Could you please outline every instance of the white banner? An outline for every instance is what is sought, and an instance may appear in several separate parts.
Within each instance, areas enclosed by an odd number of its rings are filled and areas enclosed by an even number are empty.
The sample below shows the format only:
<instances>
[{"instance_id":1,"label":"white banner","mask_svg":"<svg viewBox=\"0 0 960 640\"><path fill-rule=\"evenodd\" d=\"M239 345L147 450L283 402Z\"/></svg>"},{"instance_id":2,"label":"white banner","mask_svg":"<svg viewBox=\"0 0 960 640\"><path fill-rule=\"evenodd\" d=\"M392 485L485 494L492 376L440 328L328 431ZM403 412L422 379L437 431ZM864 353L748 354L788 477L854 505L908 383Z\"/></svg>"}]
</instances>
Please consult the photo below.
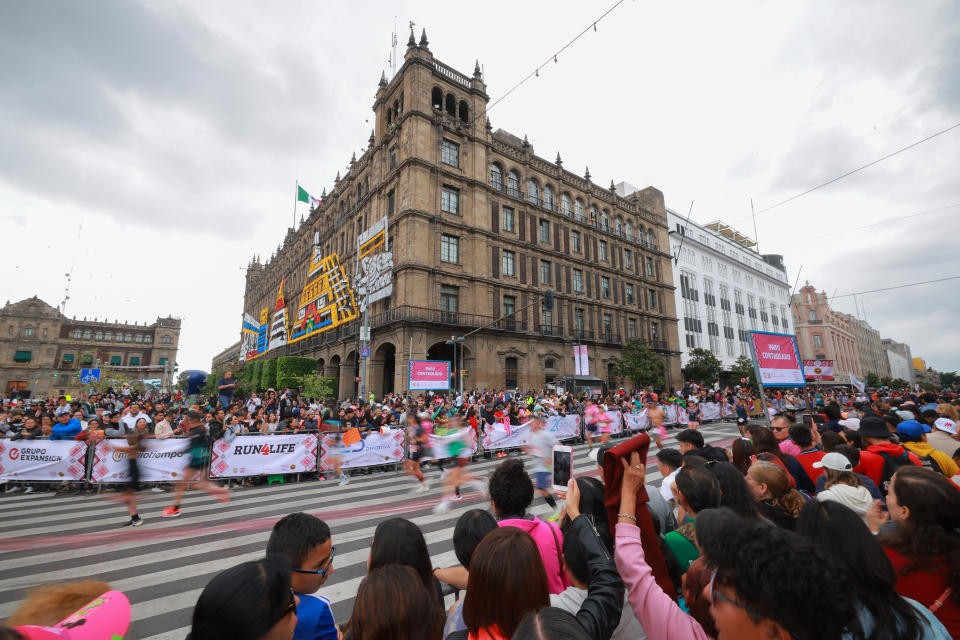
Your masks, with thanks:
<instances>
[{"instance_id":1,"label":"white banner","mask_svg":"<svg viewBox=\"0 0 960 640\"><path fill-rule=\"evenodd\" d=\"M313 433L306 434L237 436L232 442L228 443L222 439L217 440L213 446L210 477L240 477L281 474L289 474L316 471L317 465L318 434Z\"/></svg>"},{"instance_id":2,"label":"white banner","mask_svg":"<svg viewBox=\"0 0 960 640\"><path fill-rule=\"evenodd\" d=\"M144 441L145 451L138 456L138 463L141 482L172 482L183 479L183 473L189 458L187 451L190 440L186 438L172 438L163 440L149 439ZM124 438L102 440L95 447L91 478L94 482L107 483L121 483L129 480L129 465L125 455L114 448L129 446Z\"/></svg>"},{"instance_id":3,"label":"white banner","mask_svg":"<svg viewBox=\"0 0 960 640\"><path fill-rule=\"evenodd\" d=\"M609 410L607 413L611 419L610 426L612 434L617 434L623 432L623 421L621 417L621 410Z\"/></svg>"},{"instance_id":4,"label":"white banner","mask_svg":"<svg viewBox=\"0 0 960 640\"><path fill-rule=\"evenodd\" d=\"M373 432L369 433L358 442L348 447L344 447L340 442L338 434L324 434L321 443L320 468L324 470L329 470L334 468L332 457L338 457L341 469L372 466L397 463L404 459L404 431L400 429L392 429L387 433Z\"/></svg>"},{"instance_id":5,"label":"white banner","mask_svg":"<svg viewBox=\"0 0 960 640\"><path fill-rule=\"evenodd\" d=\"M530 433L531 420L519 425L509 425L502 422L486 425L482 442L484 450L495 450L525 446ZM580 417L576 415L568 415L566 416L551 416L546 419L545 429L551 433L559 442L580 436Z\"/></svg>"},{"instance_id":6,"label":"white banner","mask_svg":"<svg viewBox=\"0 0 960 640\"><path fill-rule=\"evenodd\" d=\"M644 409L638 413L630 413L624 414L624 418L626 425L627 431L644 431L650 429L650 421L647 415L647 410Z\"/></svg>"},{"instance_id":7,"label":"white banner","mask_svg":"<svg viewBox=\"0 0 960 640\"><path fill-rule=\"evenodd\" d=\"M723 401L721 404L721 413L723 417L736 417L736 408L734 404Z\"/></svg>"},{"instance_id":8,"label":"white banner","mask_svg":"<svg viewBox=\"0 0 960 640\"><path fill-rule=\"evenodd\" d=\"M47 481L80 480L85 476L85 457L88 444L72 440L30 440L24 439L15 441L11 440L0 440L0 478L11 480L30 480Z\"/></svg>"},{"instance_id":9,"label":"white banner","mask_svg":"<svg viewBox=\"0 0 960 640\"><path fill-rule=\"evenodd\" d=\"M712 402L704 402L699 405L701 413L701 417L702 421L719 420L721 416L721 410L719 404Z\"/></svg>"},{"instance_id":10,"label":"white banner","mask_svg":"<svg viewBox=\"0 0 960 640\"><path fill-rule=\"evenodd\" d=\"M664 424L667 425L677 424L677 413L675 405L662 405L665 415Z\"/></svg>"}]
</instances>

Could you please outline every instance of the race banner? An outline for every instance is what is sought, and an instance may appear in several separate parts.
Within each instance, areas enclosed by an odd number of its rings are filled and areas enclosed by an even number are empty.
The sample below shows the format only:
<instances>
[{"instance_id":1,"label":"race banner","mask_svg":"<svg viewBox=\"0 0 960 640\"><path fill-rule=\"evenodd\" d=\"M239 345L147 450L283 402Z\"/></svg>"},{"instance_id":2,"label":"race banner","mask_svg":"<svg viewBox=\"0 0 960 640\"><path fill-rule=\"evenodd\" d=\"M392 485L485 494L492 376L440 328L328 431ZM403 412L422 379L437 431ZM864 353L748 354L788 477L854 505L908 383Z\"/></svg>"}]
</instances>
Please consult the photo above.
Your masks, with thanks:
<instances>
[{"instance_id":1,"label":"race banner","mask_svg":"<svg viewBox=\"0 0 960 640\"><path fill-rule=\"evenodd\" d=\"M162 440L152 439L144 441L145 450L138 457L138 464L140 472L140 480L144 482L172 482L183 479L185 468L189 459L187 451L190 440L186 438L171 438ZM129 481L129 465L125 455L114 447L127 447L127 439L117 438L100 441L95 447L91 478L96 483L120 483Z\"/></svg>"},{"instance_id":2,"label":"race banner","mask_svg":"<svg viewBox=\"0 0 960 640\"><path fill-rule=\"evenodd\" d=\"M87 444L71 440L7 440L0 440L0 479L13 480L60 481L82 479L85 474L85 460Z\"/></svg>"},{"instance_id":3,"label":"race banner","mask_svg":"<svg viewBox=\"0 0 960 640\"><path fill-rule=\"evenodd\" d=\"M755 374L762 385L775 387L792 386L805 386L804 373L795 336L787 334L780 334L767 332L749 331Z\"/></svg>"},{"instance_id":4,"label":"race banner","mask_svg":"<svg viewBox=\"0 0 960 640\"><path fill-rule=\"evenodd\" d=\"M675 405L663 405L662 408L665 414L664 425L670 425L677 424L677 411Z\"/></svg>"},{"instance_id":5,"label":"race banner","mask_svg":"<svg viewBox=\"0 0 960 640\"><path fill-rule=\"evenodd\" d=\"M264 434L264 435L237 436L230 444L223 439L216 440L213 447L210 476L215 478L240 477L267 475L290 474L316 471L317 465L318 434L314 433L277 435Z\"/></svg>"},{"instance_id":6,"label":"race banner","mask_svg":"<svg viewBox=\"0 0 960 640\"><path fill-rule=\"evenodd\" d=\"M622 415L620 410L608 410L607 413L611 419L610 425L612 434L623 433L623 421L621 415Z\"/></svg>"},{"instance_id":7,"label":"race banner","mask_svg":"<svg viewBox=\"0 0 960 640\"><path fill-rule=\"evenodd\" d=\"M721 408L717 403L711 402L704 402L699 405L701 413L701 420L705 422L712 420L719 420L721 417Z\"/></svg>"},{"instance_id":8,"label":"race banner","mask_svg":"<svg viewBox=\"0 0 960 640\"><path fill-rule=\"evenodd\" d=\"M371 432L365 435L360 441L348 446L343 446L337 434L324 434L320 446L320 470L330 470L334 468L332 457L338 458L341 469L375 466L400 462L404 459L404 431L400 429L392 429L388 433L376 432Z\"/></svg>"},{"instance_id":9,"label":"race banner","mask_svg":"<svg viewBox=\"0 0 960 640\"><path fill-rule=\"evenodd\" d=\"M482 442L484 450L494 450L521 447L526 445L530 432L531 420L519 425L508 425L501 422L486 425ZM566 416L551 416L547 418L544 428L548 431L559 441L580 437L580 417L576 415L568 415Z\"/></svg>"},{"instance_id":10,"label":"race banner","mask_svg":"<svg viewBox=\"0 0 960 640\"><path fill-rule=\"evenodd\" d=\"M647 415L647 410L643 409L638 413L628 413L623 415L627 430L632 432L637 431L644 431L650 429L650 421Z\"/></svg>"},{"instance_id":11,"label":"race banner","mask_svg":"<svg viewBox=\"0 0 960 640\"><path fill-rule=\"evenodd\" d=\"M676 409L677 417L677 423L681 425L685 425L689 423L688 414L686 408L682 406L678 406Z\"/></svg>"},{"instance_id":12,"label":"race banner","mask_svg":"<svg viewBox=\"0 0 960 640\"><path fill-rule=\"evenodd\" d=\"M834 380L834 361L830 360L803 360L804 377L808 380Z\"/></svg>"}]
</instances>

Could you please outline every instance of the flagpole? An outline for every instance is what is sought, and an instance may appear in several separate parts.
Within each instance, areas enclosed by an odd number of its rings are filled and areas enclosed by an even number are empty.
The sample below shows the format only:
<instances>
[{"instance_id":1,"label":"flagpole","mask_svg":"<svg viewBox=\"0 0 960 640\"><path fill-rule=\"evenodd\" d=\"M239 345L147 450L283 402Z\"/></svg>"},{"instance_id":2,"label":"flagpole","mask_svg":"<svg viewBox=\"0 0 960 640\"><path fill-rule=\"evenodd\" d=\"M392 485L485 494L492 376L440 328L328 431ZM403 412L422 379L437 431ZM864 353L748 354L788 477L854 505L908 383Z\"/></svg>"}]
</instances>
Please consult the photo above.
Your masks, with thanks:
<instances>
[{"instance_id":1,"label":"flagpole","mask_svg":"<svg viewBox=\"0 0 960 640\"><path fill-rule=\"evenodd\" d=\"M297 180L295 184L295 194L293 214L293 226L292 228L296 229L296 209L298 200L299 192L299 185Z\"/></svg>"}]
</instances>

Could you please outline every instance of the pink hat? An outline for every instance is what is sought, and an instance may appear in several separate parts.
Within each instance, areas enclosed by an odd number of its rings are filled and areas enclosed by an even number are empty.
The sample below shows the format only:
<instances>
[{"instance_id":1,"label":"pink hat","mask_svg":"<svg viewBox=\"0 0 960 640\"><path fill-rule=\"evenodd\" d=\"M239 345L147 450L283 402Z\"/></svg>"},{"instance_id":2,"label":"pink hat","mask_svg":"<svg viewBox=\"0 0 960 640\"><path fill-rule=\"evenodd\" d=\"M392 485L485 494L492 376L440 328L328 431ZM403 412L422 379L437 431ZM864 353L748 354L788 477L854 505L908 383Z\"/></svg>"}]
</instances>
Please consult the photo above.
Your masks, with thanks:
<instances>
[{"instance_id":1,"label":"pink hat","mask_svg":"<svg viewBox=\"0 0 960 640\"><path fill-rule=\"evenodd\" d=\"M126 634L131 621L131 605L125 595L118 591L108 591L88 603L83 607L52 627L45 627L30 625L14 627L26 640L97 640L121 638Z\"/></svg>"}]
</instances>

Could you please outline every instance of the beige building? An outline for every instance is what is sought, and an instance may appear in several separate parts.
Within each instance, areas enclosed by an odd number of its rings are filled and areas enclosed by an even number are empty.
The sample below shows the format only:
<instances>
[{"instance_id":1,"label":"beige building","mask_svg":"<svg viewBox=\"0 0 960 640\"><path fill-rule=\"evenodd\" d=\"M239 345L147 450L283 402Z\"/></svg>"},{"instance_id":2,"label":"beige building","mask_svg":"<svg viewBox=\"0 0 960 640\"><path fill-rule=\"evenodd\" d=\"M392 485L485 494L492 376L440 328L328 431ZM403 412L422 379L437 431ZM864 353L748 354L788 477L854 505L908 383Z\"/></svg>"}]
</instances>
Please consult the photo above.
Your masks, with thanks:
<instances>
[{"instance_id":1,"label":"beige building","mask_svg":"<svg viewBox=\"0 0 960 640\"><path fill-rule=\"evenodd\" d=\"M666 364L666 385L680 385L679 345L663 193L650 186L624 197L593 183L588 170L582 176L566 170L558 153L553 161L538 155L526 139L492 127L485 113L489 98L479 65L467 76L434 58L424 34L418 45L411 34L402 67L389 82L382 76L373 106L376 124L367 149L353 159L306 221L288 231L283 243L268 261L253 260L246 273L244 340L249 339L254 359L296 354L317 358L319 372L339 378L340 397L357 396L361 290L350 292L343 281L356 282L358 237L387 217L386 237L380 250L392 252L392 267L381 284L393 285L389 295L370 304L369 392L406 391L408 362L420 359L455 360L451 338L467 335L454 368L464 372L464 388L540 388L556 377L574 372L573 345L580 340L588 346L590 373L620 384L609 371L631 337L645 340ZM545 309L540 302L548 289L556 292L554 310Z\"/></svg>"},{"instance_id":2,"label":"beige building","mask_svg":"<svg viewBox=\"0 0 960 640\"><path fill-rule=\"evenodd\" d=\"M857 350L855 330L848 315L835 312L830 308L826 293L822 291L818 292L808 283L793 295L791 305L794 316L795 332L802 360L834 360L834 382L840 384L849 384L849 373L863 381L864 376Z\"/></svg>"},{"instance_id":3,"label":"beige building","mask_svg":"<svg viewBox=\"0 0 960 640\"><path fill-rule=\"evenodd\" d=\"M890 375L892 379L900 379L908 381L912 386L916 381L912 355L909 345L897 342L891 338L886 338L881 341L887 357L890 368Z\"/></svg>"},{"instance_id":4,"label":"beige building","mask_svg":"<svg viewBox=\"0 0 960 640\"><path fill-rule=\"evenodd\" d=\"M77 394L81 388L79 376L81 368L120 367L143 378L162 379L165 370L171 375L175 364L181 320L173 317L158 318L151 324L146 324L67 318L58 309L35 297L13 303L8 302L0 311L0 383L6 396L37 397Z\"/></svg>"},{"instance_id":5,"label":"beige building","mask_svg":"<svg viewBox=\"0 0 960 640\"><path fill-rule=\"evenodd\" d=\"M865 321L851 315L837 312L837 315L846 318L854 337L855 346L861 370L865 376L872 373L879 378L884 378L890 376L890 367L879 331L873 328Z\"/></svg>"},{"instance_id":6,"label":"beige building","mask_svg":"<svg viewBox=\"0 0 960 640\"><path fill-rule=\"evenodd\" d=\"M930 385L939 389L942 387L940 376L938 372L927 366L923 358L913 357L912 363L914 378L917 383L926 384Z\"/></svg>"},{"instance_id":7,"label":"beige building","mask_svg":"<svg viewBox=\"0 0 960 640\"><path fill-rule=\"evenodd\" d=\"M240 368L242 362L240 358L240 350L241 344L239 340L237 342L224 349L212 358L211 368L210 372L217 371L224 371L229 370L234 371Z\"/></svg>"}]
</instances>

